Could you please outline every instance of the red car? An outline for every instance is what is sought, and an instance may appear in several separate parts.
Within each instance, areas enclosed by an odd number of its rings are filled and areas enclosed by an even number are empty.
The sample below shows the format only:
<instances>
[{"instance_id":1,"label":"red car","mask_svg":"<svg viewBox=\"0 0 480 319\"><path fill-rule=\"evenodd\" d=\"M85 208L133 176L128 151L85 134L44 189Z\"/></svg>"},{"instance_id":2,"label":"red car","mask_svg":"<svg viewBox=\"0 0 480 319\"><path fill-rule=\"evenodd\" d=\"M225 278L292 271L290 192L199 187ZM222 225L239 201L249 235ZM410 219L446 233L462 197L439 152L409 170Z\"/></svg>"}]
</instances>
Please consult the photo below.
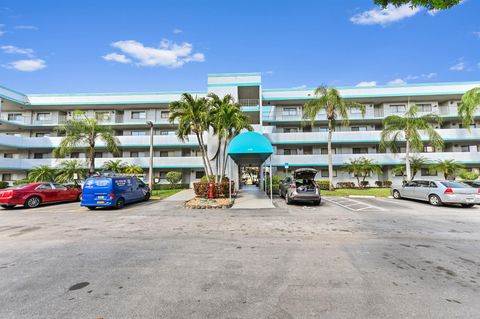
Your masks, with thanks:
<instances>
[{"instance_id":1,"label":"red car","mask_svg":"<svg viewBox=\"0 0 480 319\"><path fill-rule=\"evenodd\" d=\"M20 185L5 189L0 191L0 206L7 209L12 208L17 205L22 205L28 208L35 208L42 204L47 203L62 202L77 201L81 200L81 188L77 187L63 185L58 183L40 182L28 184Z\"/></svg>"}]
</instances>

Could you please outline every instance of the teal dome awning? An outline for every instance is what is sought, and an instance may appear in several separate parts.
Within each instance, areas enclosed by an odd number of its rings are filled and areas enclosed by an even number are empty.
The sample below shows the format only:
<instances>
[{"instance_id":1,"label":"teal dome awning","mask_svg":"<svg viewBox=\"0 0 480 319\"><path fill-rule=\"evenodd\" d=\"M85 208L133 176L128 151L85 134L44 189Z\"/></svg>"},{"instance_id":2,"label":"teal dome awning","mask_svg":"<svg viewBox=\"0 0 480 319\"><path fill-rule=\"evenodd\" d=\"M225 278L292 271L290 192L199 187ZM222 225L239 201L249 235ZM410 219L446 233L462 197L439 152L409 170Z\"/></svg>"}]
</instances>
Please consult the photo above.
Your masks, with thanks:
<instances>
[{"instance_id":1,"label":"teal dome awning","mask_svg":"<svg viewBox=\"0 0 480 319\"><path fill-rule=\"evenodd\" d=\"M227 151L228 155L239 165L245 166L246 165L261 165L273 152L273 147L269 140L263 135L256 132L245 132L236 136L229 144Z\"/></svg>"}]
</instances>

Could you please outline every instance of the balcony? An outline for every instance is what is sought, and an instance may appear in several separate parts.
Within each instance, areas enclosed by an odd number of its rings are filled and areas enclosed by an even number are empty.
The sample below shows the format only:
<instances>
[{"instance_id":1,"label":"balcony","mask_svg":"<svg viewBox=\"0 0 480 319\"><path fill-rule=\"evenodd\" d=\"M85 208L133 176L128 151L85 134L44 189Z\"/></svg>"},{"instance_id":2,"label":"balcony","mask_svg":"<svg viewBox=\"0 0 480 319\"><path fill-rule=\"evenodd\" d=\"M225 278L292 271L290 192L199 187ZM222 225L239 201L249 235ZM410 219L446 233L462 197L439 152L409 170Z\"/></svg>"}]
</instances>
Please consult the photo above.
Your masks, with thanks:
<instances>
[{"instance_id":1,"label":"balcony","mask_svg":"<svg viewBox=\"0 0 480 319\"><path fill-rule=\"evenodd\" d=\"M14 125L27 126L55 126L59 124L64 123L66 119L66 116L60 115L53 115L49 118L45 119L38 119L34 116L29 116L25 115L13 117L6 113L2 113L0 116L0 121L7 123L10 123Z\"/></svg>"}]
</instances>

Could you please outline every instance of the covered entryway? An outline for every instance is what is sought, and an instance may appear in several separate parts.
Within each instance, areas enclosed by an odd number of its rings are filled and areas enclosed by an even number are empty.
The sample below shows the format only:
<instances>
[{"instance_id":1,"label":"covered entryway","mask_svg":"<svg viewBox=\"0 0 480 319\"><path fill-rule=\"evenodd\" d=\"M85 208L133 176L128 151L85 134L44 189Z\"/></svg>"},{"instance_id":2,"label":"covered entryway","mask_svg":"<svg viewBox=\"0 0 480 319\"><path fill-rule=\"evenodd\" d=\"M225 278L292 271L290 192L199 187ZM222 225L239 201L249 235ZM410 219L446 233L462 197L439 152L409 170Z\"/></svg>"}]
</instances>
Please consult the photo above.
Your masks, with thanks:
<instances>
[{"instance_id":1,"label":"covered entryway","mask_svg":"<svg viewBox=\"0 0 480 319\"><path fill-rule=\"evenodd\" d=\"M272 186L270 177L270 187L265 186L267 171L270 175L272 171L271 160L271 156L273 152L273 148L269 140L262 134L255 132L244 132L235 137L230 143L227 152L229 159L229 177L234 180L239 187L238 195L232 208L273 208L273 199ZM255 180L251 172L254 172L259 175L257 183L246 182L246 178L244 174L250 174L249 179ZM264 163L269 160L268 168ZM266 193L268 187L271 192Z\"/></svg>"}]
</instances>

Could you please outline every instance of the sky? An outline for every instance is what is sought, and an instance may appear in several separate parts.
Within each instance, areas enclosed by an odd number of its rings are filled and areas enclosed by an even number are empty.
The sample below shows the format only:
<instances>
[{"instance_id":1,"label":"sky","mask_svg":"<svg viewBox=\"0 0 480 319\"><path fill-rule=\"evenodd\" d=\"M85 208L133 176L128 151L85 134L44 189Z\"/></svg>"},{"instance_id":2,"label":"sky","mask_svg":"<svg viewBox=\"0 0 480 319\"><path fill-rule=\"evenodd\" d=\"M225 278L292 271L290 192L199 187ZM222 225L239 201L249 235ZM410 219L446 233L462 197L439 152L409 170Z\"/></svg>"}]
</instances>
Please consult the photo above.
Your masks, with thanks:
<instances>
[{"instance_id":1,"label":"sky","mask_svg":"<svg viewBox=\"0 0 480 319\"><path fill-rule=\"evenodd\" d=\"M187 0L101 0L64 1L44 0L0 0L0 85L26 93L138 92L206 90L207 73L261 72L263 88L314 87L320 85L338 86L373 85L401 85L405 83L471 81L480 81L480 0L464 0L462 4L449 10L434 12L421 8L413 9L407 6L382 10L370 0L274 1L245 0L239 1Z\"/></svg>"}]
</instances>

